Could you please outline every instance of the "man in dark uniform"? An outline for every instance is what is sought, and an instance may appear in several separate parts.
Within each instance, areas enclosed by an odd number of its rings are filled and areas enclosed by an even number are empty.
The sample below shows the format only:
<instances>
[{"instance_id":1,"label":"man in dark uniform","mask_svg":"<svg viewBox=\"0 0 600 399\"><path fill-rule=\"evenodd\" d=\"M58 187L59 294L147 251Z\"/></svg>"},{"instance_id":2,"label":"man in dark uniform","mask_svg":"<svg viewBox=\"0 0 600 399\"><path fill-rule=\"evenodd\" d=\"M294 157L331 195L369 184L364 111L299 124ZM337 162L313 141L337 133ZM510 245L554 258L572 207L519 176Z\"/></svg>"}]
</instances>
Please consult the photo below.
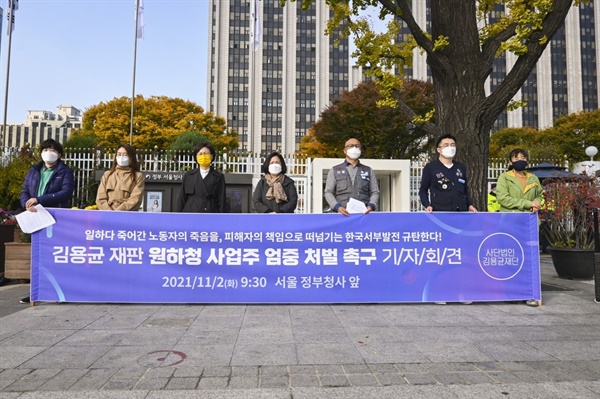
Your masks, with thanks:
<instances>
[{"instance_id":1,"label":"man in dark uniform","mask_svg":"<svg viewBox=\"0 0 600 399\"><path fill-rule=\"evenodd\" d=\"M456 153L456 140L454 136L447 134L440 137L436 143L436 149L439 155L438 159L432 161L425 166L423 170L419 194L421 202L427 212L438 211L464 211L477 212L477 210L473 205L469 195L466 165L452 160Z\"/></svg>"},{"instance_id":2,"label":"man in dark uniform","mask_svg":"<svg viewBox=\"0 0 600 399\"><path fill-rule=\"evenodd\" d=\"M373 169L361 163L359 159L361 154L362 145L356 138L351 138L345 144L344 151L346 158L344 162L330 169L327 178L324 194L327 201L333 212L341 213L346 216L350 215L346 208L350 198L363 202L366 206L365 214L370 212L376 210L376 205L379 199L379 189L377 180Z\"/></svg>"}]
</instances>

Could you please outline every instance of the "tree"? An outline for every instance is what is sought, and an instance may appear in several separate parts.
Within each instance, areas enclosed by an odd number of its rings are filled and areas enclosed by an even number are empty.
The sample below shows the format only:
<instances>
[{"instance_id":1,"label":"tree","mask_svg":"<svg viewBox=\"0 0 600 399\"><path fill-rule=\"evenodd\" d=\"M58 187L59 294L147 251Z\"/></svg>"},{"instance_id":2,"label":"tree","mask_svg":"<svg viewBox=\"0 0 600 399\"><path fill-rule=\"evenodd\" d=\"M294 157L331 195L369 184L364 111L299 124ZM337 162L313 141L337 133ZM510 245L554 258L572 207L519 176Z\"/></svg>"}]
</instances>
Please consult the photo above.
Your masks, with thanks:
<instances>
[{"instance_id":1,"label":"tree","mask_svg":"<svg viewBox=\"0 0 600 399\"><path fill-rule=\"evenodd\" d=\"M186 132L178 136L173 143L172 142L168 150L172 151L191 152L195 146L204 142L209 142L210 140L205 136L201 134L197 131L189 131L191 132Z\"/></svg>"},{"instance_id":2,"label":"tree","mask_svg":"<svg viewBox=\"0 0 600 399\"><path fill-rule=\"evenodd\" d=\"M98 139L93 133L89 132L82 132L81 130L77 130L72 132L69 138L66 142L62 143L64 148L83 148L88 149L96 147L98 144Z\"/></svg>"},{"instance_id":3,"label":"tree","mask_svg":"<svg viewBox=\"0 0 600 399\"><path fill-rule=\"evenodd\" d=\"M585 148L589 146L595 146L600 149L600 109L589 112L581 112L561 117L555 120L553 127L544 130L544 134L548 139L552 146L556 148L559 156L566 156L572 162L579 162L589 160L585 153Z\"/></svg>"},{"instance_id":4,"label":"tree","mask_svg":"<svg viewBox=\"0 0 600 399\"><path fill-rule=\"evenodd\" d=\"M40 161L39 151L34 151L27 145L20 150L19 154L13 155L11 161L4 166L0 165L0 208L12 210L21 209L20 198L20 194L22 189L26 174L33 164Z\"/></svg>"},{"instance_id":5,"label":"tree","mask_svg":"<svg viewBox=\"0 0 600 399\"><path fill-rule=\"evenodd\" d=\"M561 117L555 120L554 126L541 131L530 128L505 128L492 134L490 146L490 157L496 157L507 158L510 151L515 148L522 148L527 149L532 159L551 161L564 158L573 163L589 160L585 153L585 148L592 145L600 148L600 109L589 112L581 112Z\"/></svg>"},{"instance_id":6,"label":"tree","mask_svg":"<svg viewBox=\"0 0 600 399\"><path fill-rule=\"evenodd\" d=\"M427 150L428 145L427 132L419 129L412 129L406 128L410 121L398 108L387 106L377 106L383 98L376 83L371 80L360 84L353 90L342 94L341 98L334 100L331 105L322 112L320 120L315 123L308 135L303 138L300 150L310 156L317 157L339 157L345 142L352 137L357 138L363 145L363 156L371 158L396 159L411 158L420 154ZM406 81L401 90L401 97L417 114L424 115L433 105L433 92L431 84L414 80Z\"/></svg>"},{"instance_id":7,"label":"tree","mask_svg":"<svg viewBox=\"0 0 600 399\"><path fill-rule=\"evenodd\" d=\"M328 34L339 28L342 35L354 34L357 50L354 55L360 64L370 66L373 74L388 93L390 100L396 101L408 117L414 118L415 114L398 95L400 81L384 70L393 66L401 71L411 63L411 51L417 45L426 55L433 81L435 100L435 123L424 121L421 128L436 136L449 132L457 135L460 158L469 168L473 198L478 209L485 209L490 133L493 124L502 111L508 107L512 99L526 80L554 34L562 25L571 6L587 0L430 0L431 32L427 32L426 27L419 26L411 10L411 0L328 0L333 16L329 21ZM413 35L405 42L396 42L401 25L395 20L389 23L387 32L375 34L366 19L358 17L359 11L367 6L378 6L381 17L396 16ZM516 59L512 68L493 93L486 95L485 84L494 67L493 62L498 55L507 51L513 52ZM302 0L302 8L307 9L314 0ZM504 5L506 12L499 12L497 5ZM280 0L283 5L288 0Z\"/></svg>"},{"instance_id":8,"label":"tree","mask_svg":"<svg viewBox=\"0 0 600 399\"><path fill-rule=\"evenodd\" d=\"M151 149L155 147L166 150L170 144L181 134L191 130L195 130L206 136L216 148L225 148L229 149L238 148L237 132L227 128L225 119L217 116L212 113L205 113L203 108L195 103L178 98L171 98L164 96L154 96L147 98L140 95L135 97L134 109L133 144L136 148ZM100 145L107 149L112 149L123 143L129 143L131 104L130 98L120 97L91 107L85 111L83 118L83 129L76 135L86 135L91 134L97 138Z\"/></svg>"}]
</instances>

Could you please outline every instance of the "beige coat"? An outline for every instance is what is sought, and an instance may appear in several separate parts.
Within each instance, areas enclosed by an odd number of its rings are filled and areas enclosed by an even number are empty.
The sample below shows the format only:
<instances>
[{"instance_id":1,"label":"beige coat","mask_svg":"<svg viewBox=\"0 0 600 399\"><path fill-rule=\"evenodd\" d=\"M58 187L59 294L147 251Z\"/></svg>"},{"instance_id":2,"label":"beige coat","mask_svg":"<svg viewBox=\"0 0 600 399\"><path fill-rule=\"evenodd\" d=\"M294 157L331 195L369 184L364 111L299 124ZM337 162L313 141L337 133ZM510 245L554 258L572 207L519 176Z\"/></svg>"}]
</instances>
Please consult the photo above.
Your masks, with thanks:
<instances>
[{"instance_id":1,"label":"beige coat","mask_svg":"<svg viewBox=\"0 0 600 399\"><path fill-rule=\"evenodd\" d=\"M132 169L128 167L123 167L117 166L114 172L109 176L109 171L105 172L101 179L100 185L97 192L96 203L100 210L138 211L142 202L145 184L144 183L144 177L142 173L137 172L135 178L135 182L132 182L131 175Z\"/></svg>"}]
</instances>

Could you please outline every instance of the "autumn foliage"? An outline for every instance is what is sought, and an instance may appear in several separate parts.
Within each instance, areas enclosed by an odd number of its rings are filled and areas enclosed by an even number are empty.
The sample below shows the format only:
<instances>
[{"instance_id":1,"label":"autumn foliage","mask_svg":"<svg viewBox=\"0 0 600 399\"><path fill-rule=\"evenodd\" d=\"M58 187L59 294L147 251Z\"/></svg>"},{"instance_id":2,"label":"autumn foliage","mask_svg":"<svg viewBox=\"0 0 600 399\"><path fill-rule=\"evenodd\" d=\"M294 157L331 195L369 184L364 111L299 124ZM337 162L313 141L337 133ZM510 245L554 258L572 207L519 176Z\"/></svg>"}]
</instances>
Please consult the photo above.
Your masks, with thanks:
<instances>
[{"instance_id":1,"label":"autumn foliage","mask_svg":"<svg viewBox=\"0 0 600 399\"><path fill-rule=\"evenodd\" d=\"M327 108L322 112L321 117L303 139L300 146L300 152L312 157L341 157L345 141L353 137L358 139L363 144L363 158L406 159L420 154L427 149L427 133L417 128L410 129L409 120L398 108L377 105L382 98L379 87L372 81L361 83L353 91L345 92ZM414 80L407 80L402 89L401 94L405 102L418 114L422 115L433 108L433 92L431 84Z\"/></svg>"},{"instance_id":2,"label":"autumn foliage","mask_svg":"<svg viewBox=\"0 0 600 399\"><path fill-rule=\"evenodd\" d=\"M593 208L600 208L600 178L583 175L570 178L554 179L545 185L544 197L545 207L541 215L548 223L548 228L542 230L552 247L585 249L592 249L594 244L593 239Z\"/></svg>"},{"instance_id":3,"label":"autumn foliage","mask_svg":"<svg viewBox=\"0 0 600 399\"><path fill-rule=\"evenodd\" d=\"M154 96L146 98L140 95L135 97L134 105L133 144L138 149L152 149L156 148L166 150L173 141L180 135L185 132L195 131L207 137L216 148L223 148L232 149L238 146L237 133L227 128L225 119L205 111L202 107L192 102L178 98L171 98L164 96ZM131 99L127 97L120 97L91 107L85 111L83 118L83 129L73 135L90 136L95 138L97 143L105 148L114 148L122 143L129 143L130 131Z\"/></svg>"}]
</instances>

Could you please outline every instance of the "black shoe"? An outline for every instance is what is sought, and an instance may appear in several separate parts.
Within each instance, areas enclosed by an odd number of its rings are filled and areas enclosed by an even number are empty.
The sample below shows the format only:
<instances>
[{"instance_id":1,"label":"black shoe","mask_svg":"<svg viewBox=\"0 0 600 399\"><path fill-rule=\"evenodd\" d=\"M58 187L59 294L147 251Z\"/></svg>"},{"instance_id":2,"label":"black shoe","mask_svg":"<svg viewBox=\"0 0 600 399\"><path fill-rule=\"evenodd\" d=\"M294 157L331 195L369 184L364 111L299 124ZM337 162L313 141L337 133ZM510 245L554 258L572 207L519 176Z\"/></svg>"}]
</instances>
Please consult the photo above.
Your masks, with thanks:
<instances>
[{"instance_id":1,"label":"black shoe","mask_svg":"<svg viewBox=\"0 0 600 399\"><path fill-rule=\"evenodd\" d=\"M7 283L8 283L8 278L7 280L4 276L0 276L0 286L2 286Z\"/></svg>"},{"instance_id":2,"label":"black shoe","mask_svg":"<svg viewBox=\"0 0 600 399\"><path fill-rule=\"evenodd\" d=\"M20 300L20 303L25 304L30 303L30 296L29 296L27 297L26 297Z\"/></svg>"}]
</instances>

